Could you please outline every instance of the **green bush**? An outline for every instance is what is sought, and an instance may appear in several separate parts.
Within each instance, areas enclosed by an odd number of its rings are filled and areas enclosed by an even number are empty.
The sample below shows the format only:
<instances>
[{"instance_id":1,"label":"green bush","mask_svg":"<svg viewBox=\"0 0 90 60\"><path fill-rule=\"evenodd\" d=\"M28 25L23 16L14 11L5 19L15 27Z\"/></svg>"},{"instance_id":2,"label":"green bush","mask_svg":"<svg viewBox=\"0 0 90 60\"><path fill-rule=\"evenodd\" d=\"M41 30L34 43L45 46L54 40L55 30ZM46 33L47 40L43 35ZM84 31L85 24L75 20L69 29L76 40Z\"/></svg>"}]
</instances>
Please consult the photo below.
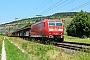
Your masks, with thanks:
<instances>
[{"instance_id":1,"label":"green bush","mask_svg":"<svg viewBox=\"0 0 90 60\"><path fill-rule=\"evenodd\" d=\"M66 31L68 35L78 37L82 37L84 35L88 37L90 36L90 16L85 12L81 10L73 19L69 25L67 26Z\"/></svg>"}]
</instances>

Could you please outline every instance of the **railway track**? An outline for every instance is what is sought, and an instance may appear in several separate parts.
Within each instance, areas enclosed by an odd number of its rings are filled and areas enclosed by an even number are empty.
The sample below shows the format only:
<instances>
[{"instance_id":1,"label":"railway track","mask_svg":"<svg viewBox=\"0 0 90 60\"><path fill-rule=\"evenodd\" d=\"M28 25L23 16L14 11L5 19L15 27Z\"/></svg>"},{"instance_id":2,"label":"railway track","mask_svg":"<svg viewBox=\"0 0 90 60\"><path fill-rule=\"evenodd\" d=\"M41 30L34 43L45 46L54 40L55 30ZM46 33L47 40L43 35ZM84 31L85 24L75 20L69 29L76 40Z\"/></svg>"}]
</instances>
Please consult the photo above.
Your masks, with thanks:
<instances>
[{"instance_id":1,"label":"railway track","mask_svg":"<svg viewBox=\"0 0 90 60\"><path fill-rule=\"evenodd\" d=\"M72 50L81 51L85 52L90 53L90 44L81 43L71 42L51 42L52 44L58 47L67 49ZM46 40L44 41L41 39L42 40L38 39L40 40L36 39L34 41L44 44L48 44L48 41ZM29 40L28 38L27 40ZM30 40L31 40L31 39L30 38ZM46 42L45 43L45 41L46 41ZM50 42L50 41L49 40L49 42Z\"/></svg>"},{"instance_id":2,"label":"railway track","mask_svg":"<svg viewBox=\"0 0 90 60\"><path fill-rule=\"evenodd\" d=\"M56 42L53 42L54 45L59 47L68 49L72 50L81 51L85 52L90 53L90 44L81 43L69 42L64 42L60 43Z\"/></svg>"},{"instance_id":3,"label":"railway track","mask_svg":"<svg viewBox=\"0 0 90 60\"><path fill-rule=\"evenodd\" d=\"M66 49L73 50L75 51L76 50L77 51L87 52L87 53L90 53L90 44L85 44L85 43L76 43L76 42L51 42L51 44L55 45L56 46L61 48L64 48L65 51ZM45 41L42 40L39 40L39 43L41 41L42 44L48 44L48 42L50 42L50 41L45 40ZM37 39L34 40L37 41ZM46 41L46 42L45 41Z\"/></svg>"}]
</instances>

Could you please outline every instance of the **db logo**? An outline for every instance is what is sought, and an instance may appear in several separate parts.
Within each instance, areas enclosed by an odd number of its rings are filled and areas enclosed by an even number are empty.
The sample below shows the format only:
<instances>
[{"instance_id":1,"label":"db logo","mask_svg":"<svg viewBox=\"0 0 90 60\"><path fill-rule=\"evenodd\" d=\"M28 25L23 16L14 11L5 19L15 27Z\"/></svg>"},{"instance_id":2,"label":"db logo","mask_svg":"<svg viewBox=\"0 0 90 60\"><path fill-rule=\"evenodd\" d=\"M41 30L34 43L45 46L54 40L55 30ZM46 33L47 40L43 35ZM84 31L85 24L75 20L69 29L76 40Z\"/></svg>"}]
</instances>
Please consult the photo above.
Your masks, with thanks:
<instances>
[{"instance_id":1,"label":"db logo","mask_svg":"<svg viewBox=\"0 0 90 60\"><path fill-rule=\"evenodd\" d=\"M56 27L55 30L56 31L57 31Z\"/></svg>"}]
</instances>

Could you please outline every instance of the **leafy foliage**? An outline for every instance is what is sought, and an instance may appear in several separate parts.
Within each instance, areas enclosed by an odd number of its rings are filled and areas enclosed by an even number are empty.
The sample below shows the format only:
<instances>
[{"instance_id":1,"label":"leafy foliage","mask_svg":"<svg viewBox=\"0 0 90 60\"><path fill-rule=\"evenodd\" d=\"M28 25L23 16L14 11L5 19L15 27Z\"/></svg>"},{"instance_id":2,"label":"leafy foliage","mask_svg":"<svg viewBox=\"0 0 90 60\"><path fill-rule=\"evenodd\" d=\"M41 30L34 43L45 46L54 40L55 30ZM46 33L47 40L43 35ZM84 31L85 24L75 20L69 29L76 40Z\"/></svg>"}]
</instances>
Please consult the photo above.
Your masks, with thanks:
<instances>
[{"instance_id":1,"label":"leafy foliage","mask_svg":"<svg viewBox=\"0 0 90 60\"><path fill-rule=\"evenodd\" d=\"M90 16L85 12L81 10L73 19L69 25L68 25L66 29L68 30L66 30L68 35L79 37L82 37L83 35L88 36L90 36Z\"/></svg>"}]
</instances>

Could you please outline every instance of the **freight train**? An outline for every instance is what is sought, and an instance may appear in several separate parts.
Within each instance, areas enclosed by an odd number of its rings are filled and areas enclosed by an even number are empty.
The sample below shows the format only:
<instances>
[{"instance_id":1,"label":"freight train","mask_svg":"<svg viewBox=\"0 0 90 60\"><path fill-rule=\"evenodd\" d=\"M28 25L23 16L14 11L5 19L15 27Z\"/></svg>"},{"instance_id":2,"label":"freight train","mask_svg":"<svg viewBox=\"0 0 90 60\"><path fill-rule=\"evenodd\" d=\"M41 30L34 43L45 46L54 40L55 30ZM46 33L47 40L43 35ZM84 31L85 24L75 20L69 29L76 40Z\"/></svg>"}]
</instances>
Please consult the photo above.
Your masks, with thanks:
<instances>
[{"instance_id":1,"label":"freight train","mask_svg":"<svg viewBox=\"0 0 90 60\"><path fill-rule=\"evenodd\" d=\"M62 20L52 19L45 19L41 21L36 23L23 28L19 30L13 32L13 33L7 35L10 36L17 37L30 38L42 39L46 40L49 39L55 41L63 42L64 38L64 22L63 24Z\"/></svg>"}]
</instances>

